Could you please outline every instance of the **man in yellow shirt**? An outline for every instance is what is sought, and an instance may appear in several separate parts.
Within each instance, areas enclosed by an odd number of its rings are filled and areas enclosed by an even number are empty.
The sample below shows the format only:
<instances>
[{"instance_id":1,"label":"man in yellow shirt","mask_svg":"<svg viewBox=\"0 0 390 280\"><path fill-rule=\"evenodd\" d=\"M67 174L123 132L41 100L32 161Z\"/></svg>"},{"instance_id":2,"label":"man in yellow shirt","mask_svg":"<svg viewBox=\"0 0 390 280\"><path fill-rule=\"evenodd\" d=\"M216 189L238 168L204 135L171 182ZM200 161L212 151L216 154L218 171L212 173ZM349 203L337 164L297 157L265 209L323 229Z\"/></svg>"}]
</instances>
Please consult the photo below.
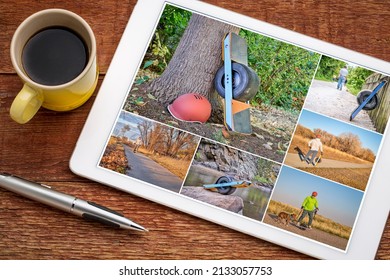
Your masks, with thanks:
<instances>
[{"instance_id":1,"label":"man in yellow shirt","mask_svg":"<svg viewBox=\"0 0 390 280\"><path fill-rule=\"evenodd\" d=\"M302 211L302 215L300 216L298 220L297 224L299 227L301 222L308 214L309 218L309 221L307 226L310 230L311 228L311 226L315 213L319 210L318 205L317 197L318 193L314 191L311 196L306 197L303 202L301 207Z\"/></svg>"}]
</instances>

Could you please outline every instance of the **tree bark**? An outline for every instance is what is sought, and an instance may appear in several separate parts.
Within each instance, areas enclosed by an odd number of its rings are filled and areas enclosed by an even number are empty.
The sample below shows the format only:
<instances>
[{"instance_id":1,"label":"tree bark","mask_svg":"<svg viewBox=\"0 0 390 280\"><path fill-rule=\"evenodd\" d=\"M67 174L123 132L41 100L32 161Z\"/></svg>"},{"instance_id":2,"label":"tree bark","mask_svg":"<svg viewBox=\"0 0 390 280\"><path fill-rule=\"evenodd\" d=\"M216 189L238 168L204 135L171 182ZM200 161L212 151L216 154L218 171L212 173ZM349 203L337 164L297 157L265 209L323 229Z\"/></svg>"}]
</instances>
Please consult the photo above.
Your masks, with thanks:
<instances>
[{"instance_id":1,"label":"tree bark","mask_svg":"<svg viewBox=\"0 0 390 280\"><path fill-rule=\"evenodd\" d=\"M239 33L239 28L213 19L196 14L193 14L185 31L173 56L167 67L161 76L152 81L147 87L148 92L152 93L158 100L161 103L165 106L172 102L179 96L186 93L197 93L208 98L212 105L214 111L219 106L219 102L215 100L217 95L214 90L213 81L215 73L222 65L222 41L225 35L229 32Z\"/></svg>"}]
</instances>

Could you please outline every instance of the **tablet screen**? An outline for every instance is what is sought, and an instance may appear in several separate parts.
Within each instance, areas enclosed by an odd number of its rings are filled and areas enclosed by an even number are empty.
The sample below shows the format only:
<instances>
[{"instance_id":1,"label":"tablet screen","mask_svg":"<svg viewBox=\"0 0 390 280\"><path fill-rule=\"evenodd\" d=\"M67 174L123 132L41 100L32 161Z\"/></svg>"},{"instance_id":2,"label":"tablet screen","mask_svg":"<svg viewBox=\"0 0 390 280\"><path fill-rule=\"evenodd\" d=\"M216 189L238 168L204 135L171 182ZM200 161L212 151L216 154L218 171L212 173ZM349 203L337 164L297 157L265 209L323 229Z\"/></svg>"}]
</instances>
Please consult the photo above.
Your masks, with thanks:
<instances>
[{"instance_id":1,"label":"tablet screen","mask_svg":"<svg viewBox=\"0 0 390 280\"><path fill-rule=\"evenodd\" d=\"M384 105L387 101L385 93L389 88L386 76L348 61L342 60L293 44L170 4L166 3L123 104L99 162L99 167L200 202L223 209L235 215L341 251L346 252L366 193L372 187L369 183L387 124L389 111Z\"/></svg>"}]
</instances>

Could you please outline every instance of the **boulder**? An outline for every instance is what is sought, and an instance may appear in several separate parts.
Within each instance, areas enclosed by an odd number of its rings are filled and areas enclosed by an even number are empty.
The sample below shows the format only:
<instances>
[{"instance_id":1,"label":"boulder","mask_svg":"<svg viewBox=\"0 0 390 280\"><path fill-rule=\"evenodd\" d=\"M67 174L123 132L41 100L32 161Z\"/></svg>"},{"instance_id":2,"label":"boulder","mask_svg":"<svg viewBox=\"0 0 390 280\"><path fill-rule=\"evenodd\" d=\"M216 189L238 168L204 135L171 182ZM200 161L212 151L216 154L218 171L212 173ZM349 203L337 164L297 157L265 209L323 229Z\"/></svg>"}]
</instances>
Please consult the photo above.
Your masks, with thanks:
<instances>
[{"instance_id":1,"label":"boulder","mask_svg":"<svg viewBox=\"0 0 390 280\"><path fill-rule=\"evenodd\" d=\"M237 213L241 213L244 205L242 198L234 195L224 195L204 189L203 187L185 186L182 189L181 194L195 199L200 201L205 202L218 207Z\"/></svg>"},{"instance_id":2,"label":"boulder","mask_svg":"<svg viewBox=\"0 0 390 280\"><path fill-rule=\"evenodd\" d=\"M198 163L206 167L212 168L227 175L233 175L238 178L253 178L258 172L258 162L259 158L253 155L246 153L240 152L233 148L216 144L212 142L203 141L199 147L197 153L198 157L196 160L195 164Z\"/></svg>"}]
</instances>

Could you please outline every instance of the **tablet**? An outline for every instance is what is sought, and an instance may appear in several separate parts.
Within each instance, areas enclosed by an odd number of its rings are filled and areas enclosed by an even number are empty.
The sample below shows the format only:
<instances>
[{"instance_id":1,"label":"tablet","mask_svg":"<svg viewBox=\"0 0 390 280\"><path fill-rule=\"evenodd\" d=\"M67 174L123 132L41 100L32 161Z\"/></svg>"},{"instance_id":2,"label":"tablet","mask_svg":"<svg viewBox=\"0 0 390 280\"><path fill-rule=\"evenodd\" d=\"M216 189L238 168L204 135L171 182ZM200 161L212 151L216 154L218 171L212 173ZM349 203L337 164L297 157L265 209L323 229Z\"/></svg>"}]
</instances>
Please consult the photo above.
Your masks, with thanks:
<instances>
[{"instance_id":1,"label":"tablet","mask_svg":"<svg viewBox=\"0 0 390 280\"><path fill-rule=\"evenodd\" d=\"M74 173L112 187L321 259L374 259L389 212L390 189L387 185L390 148L387 126L390 112L389 63L226 10L199 1L181 0L139 0L134 9L76 146L69 166Z\"/></svg>"}]
</instances>

